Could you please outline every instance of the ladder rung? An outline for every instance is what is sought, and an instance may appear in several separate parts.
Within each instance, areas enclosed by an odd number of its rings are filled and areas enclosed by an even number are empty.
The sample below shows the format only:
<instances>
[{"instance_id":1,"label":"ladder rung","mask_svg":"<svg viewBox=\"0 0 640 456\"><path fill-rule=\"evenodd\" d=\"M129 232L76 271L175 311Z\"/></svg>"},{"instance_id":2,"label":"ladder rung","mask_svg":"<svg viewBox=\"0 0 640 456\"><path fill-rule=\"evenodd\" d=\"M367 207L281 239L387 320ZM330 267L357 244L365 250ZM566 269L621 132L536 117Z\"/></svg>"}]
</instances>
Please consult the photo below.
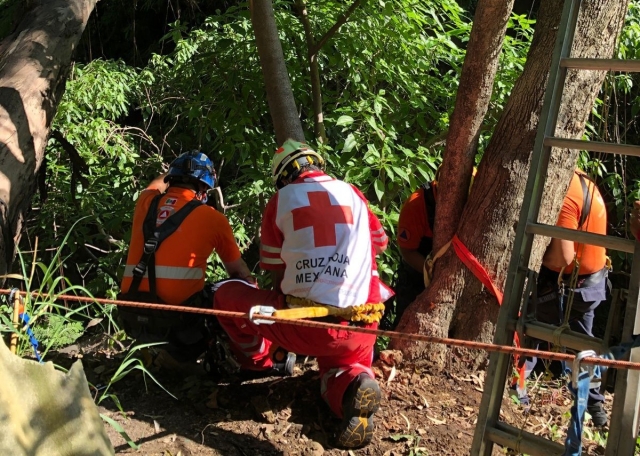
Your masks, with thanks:
<instances>
[{"instance_id":1,"label":"ladder rung","mask_svg":"<svg viewBox=\"0 0 640 456\"><path fill-rule=\"evenodd\" d=\"M571 241L603 247L617 251L629 253L634 253L635 241L618 237L602 235L574 230L550 225L535 223L528 223L526 229L527 233Z\"/></svg>"},{"instance_id":2,"label":"ladder rung","mask_svg":"<svg viewBox=\"0 0 640 456\"><path fill-rule=\"evenodd\" d=\"M518 429L503 422L498 422L495 427L488 427L486 430L486 437L490 440L503 446L514 450L519 454L528 454L534 456L561 456L564 452L564 446L526 431Z\"/></svg>"},{"instance_id":3,"label":"ladder rung","mask_svg":"<svg viewBox=\"0 0 640 456\"><path fill-rule=\"evenodd\" d=\"M601 70L608 71L631 72L640 72L640 60L624 59L607 59L585 58L562 58L560 61L560 67L584 70Z\"/></svg>"},{"instance_id":4,"label":"ladder rung","mask_svg":"<svg viewBox=\"0 0 640 456\"><path fill-rule=\"evenodd\" d=\"M592 337L567 329L561 333L557 341L561 346L580 351L585 350L594 350L601 353L603 343L602 339ZM548 342L555 343L554 333L558 327L552 325L536 321L530 321L525 323L524 329L524 333L528 336Z\"/></svg>"},{"instance_id":5,"label":"ladder rung","mask_svg":"<svg viewBox=\"0 0 640 456\"><path fill-rule=\"evenodd\" d=\"M545 146L589 151L615 154L640 157L640 146L605 142L591 141L552 137L545 137L544 142Z\"/></svg>"}]
</instances>

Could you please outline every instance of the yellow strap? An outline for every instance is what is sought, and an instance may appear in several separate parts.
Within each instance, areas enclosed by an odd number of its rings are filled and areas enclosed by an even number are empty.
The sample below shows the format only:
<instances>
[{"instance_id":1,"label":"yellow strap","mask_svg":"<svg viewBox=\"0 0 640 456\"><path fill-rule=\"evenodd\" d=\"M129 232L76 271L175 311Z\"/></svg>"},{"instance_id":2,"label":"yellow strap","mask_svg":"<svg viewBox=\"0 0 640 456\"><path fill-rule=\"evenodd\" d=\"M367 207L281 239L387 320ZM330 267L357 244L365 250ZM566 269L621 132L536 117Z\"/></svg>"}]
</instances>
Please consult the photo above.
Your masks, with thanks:
<instances>
[{"instance_id":1,"label":"yellow strap","mask_svg":"<svg viewBox=\"0 0 640 456\"><path fill-rule=\"evenodd\" d=\"M318 303L308 299L286 295L286 301L290 308L275 311L273 316L290 319L317 318L328 316L336 316L346 320L363 322L368 324L381 321L384 311L384 303L369 303L361 305L344 308Z\"/></svg>"},{"instance_id":2,"label":"yellow strap","mask_svg":"<svg viewBox=\"0 0 640 456\"><path fill-rule=\"evenodd\" d=\"M276 310L273 315L273 316L286 319L322 318L326 316L332 315L330 309L323 307L302 307L300 308L288 309Z\"/></svg>"},{"instance_id":3,"label":"yellow strap","mask_svg":"<svg viewBox=\"0 0 640 456\"><path fill-rule=\"evenodd\" d=\"M433 268L435 263L448 249L452 241L449 241L440 248L437 253L433 257L430 253L426 258L423 267L423 277L425 288L429 286L430 283L433 276Z\"/></svg>"}]
</instances>

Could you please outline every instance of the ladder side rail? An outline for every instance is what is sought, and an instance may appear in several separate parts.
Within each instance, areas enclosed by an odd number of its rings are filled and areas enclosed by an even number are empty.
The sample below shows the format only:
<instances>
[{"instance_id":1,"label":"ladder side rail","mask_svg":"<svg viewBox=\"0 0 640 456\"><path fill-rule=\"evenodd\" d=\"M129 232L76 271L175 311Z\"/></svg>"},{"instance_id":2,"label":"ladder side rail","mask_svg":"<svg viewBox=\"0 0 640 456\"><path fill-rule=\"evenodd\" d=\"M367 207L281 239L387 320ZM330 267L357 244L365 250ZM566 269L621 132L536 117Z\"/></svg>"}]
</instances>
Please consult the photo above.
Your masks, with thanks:
<instances>
[{"instance_id":1,"label":"ladder side rail","mask_svg":"<svg viewBox=\"0 0 640 456\"><path fill-rule=\"evenodd\" d=\"M635 242L633 240L612 236L585 232L551 225L536 223L529 223L526 228L527 233L577 242L584 244L594 245L617 251L629 253L634 253Z\"/></svg>"},{"instance_id":2,"label":"ladder side rail","mask_svg":"<svg viewBox=\"0 0 640 456\"><path fill-rule=\"evenodd\" d=\"M494 339L494 343L502 345L512 345L515 331L506 330L508 322L516 318L519 310L534 236L525 232L528 221L537 221L550 154L550 148L543 145L545 136L552 136L555 131L567 71L559 66L560 58L570 56L580 7L581 0L572 0L565 3L563 10L552 58L547 86L532 155L524 198L507 276L503 304L499 312ZM505 354L491 353L487 374L471 451L472 456L491 456L494 443L487 438L487 430L494 427L498 421L502 398L510 366L510 356Z\"/></svg>"},{"instance_id":3,"label":"ladder side rail","mask_svg":"<svg viewBox=\"0 0 640 456\"><path fill-rule=\"evenodd\" d=\"M638 408L640 404L640 371L634 370L618 370L616 379L613 406L611 417L611 427L608 435L605 456L630 456L634 455L636 443L638 424ZM631 342L635 334L640 334L640 313L637 309L640 302L640 242L636 241L626 306L622 342ZM636 348L631 351L630 361L636 362L640 361L640 348Z\"/></svg>"}]
</instances>

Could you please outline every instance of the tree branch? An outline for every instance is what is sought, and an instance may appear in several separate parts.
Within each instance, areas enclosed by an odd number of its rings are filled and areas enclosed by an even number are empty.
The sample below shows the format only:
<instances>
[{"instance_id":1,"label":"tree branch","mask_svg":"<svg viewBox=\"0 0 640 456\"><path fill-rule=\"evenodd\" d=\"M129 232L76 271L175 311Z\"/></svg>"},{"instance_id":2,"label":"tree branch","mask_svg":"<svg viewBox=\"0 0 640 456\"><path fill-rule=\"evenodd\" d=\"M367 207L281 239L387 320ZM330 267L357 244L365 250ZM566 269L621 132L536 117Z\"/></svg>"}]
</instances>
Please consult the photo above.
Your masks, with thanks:
<instances>
[{"instance_id":1,"label":"tree branch","mask_svg":"<svg viewBox=\"0 0 640 456\"><path fill-rule=\"evenodd\" d=\"M332 38L342 25L344 25L348 20L350 16L360 4L363 0L355 0L352 4L347 10L336 22L324 35L310 51L310 55L314 55Z\"/></svg>"},{"instance_id":2,"label":"tree branch","mask_svg":"<svg viewBox=\"0 0 640 456\"><path fill-rule=\"evenodd\" d=\"M320 75L316 52L314 50L316 46L306 7L304 0L296 0L295 4L304 30L308 53L308 60L312 90L312 102L314 113L314 135L322 144L327 142L326 132L323 119L322 99Z\"/></svg>"},{"instance_id":3,"label":"tree branch","mask_svg":"<svg viewBox=\"0 0 640 456\"><path fill-rule=\"evenodd\" d=\"M89 173L89 168L76 149L62 134L59 130L52 130L52 137L61 145L63 149L68 155L72 164L72 174L77 175L84 188L88 187L89 183L88 179L82 175Z\"/></svg>"}]
</instances>

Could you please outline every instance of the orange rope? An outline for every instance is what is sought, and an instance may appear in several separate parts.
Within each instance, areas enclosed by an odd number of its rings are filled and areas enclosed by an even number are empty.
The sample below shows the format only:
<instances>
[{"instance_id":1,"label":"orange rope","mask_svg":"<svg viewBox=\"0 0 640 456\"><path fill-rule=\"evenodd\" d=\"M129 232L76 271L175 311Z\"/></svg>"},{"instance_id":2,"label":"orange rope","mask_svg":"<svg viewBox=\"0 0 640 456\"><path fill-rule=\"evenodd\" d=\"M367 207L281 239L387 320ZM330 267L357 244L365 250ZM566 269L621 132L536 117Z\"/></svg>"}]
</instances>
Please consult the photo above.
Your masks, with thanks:
<instances>
[{"instance_id":1,"label":"orange rope","mask_svg":"<svg viewBox=\"0 0 640 456\"><path fill-rule=\"evenodd\" d=\"M571 362L575 359L574 355L569 354L498 345L474 341L469 341L416 334L357 327L306 320L291 320L265 315L259 315L260 320L268 320L283 324L316 328L344 330L360 333L389 337L394 339L420 341L458 347L467 348L514 355L537 357L551 360ZM191 313L217 316L217 317L250 319L247 313L162 304L146 303L69 295L56 295L33 292L32 297L42 297L81 302L102 304ZM588 357L581 360L581 364L604 366L621 369L640 370L640 363L626 361L612 360L595 357ZM12 291L8 289L0 289L0 295L7 295ZM29 293L21 292L15 293L25 296Z\"/></svg>"}]
</instances>

